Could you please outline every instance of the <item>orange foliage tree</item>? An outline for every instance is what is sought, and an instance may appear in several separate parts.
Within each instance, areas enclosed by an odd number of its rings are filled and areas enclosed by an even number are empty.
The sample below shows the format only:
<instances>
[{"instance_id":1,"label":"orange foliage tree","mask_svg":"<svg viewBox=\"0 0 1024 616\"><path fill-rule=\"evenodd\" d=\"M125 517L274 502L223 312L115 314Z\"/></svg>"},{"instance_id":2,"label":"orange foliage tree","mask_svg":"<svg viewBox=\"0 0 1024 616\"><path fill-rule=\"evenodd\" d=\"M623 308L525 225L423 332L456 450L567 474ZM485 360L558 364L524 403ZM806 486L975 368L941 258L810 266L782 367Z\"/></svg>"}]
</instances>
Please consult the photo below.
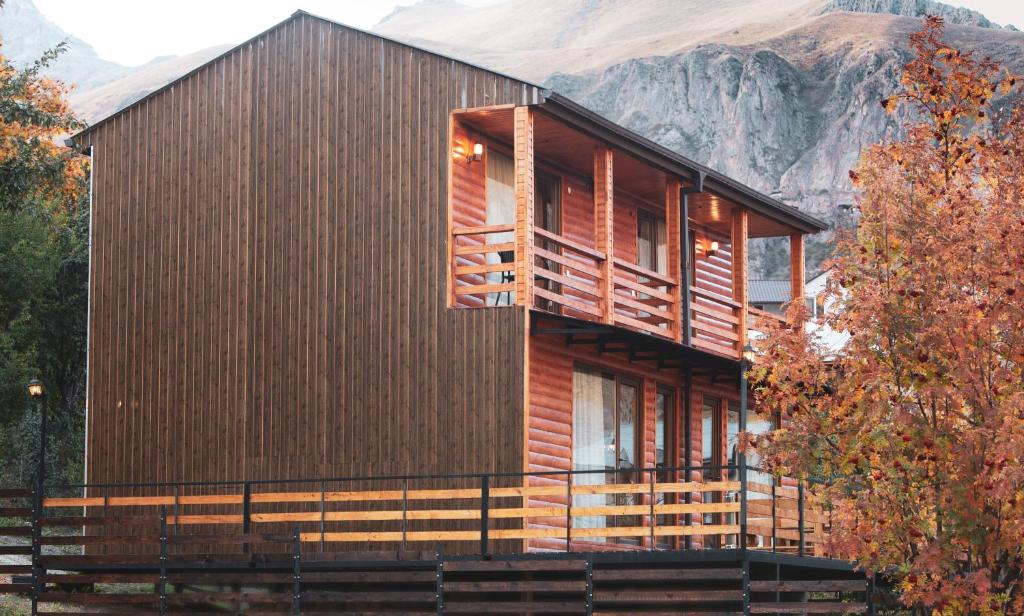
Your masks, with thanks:
<instances>
[{"instance_id":1,"label":"orange foliage tree","mask_svg":"<svg viewBox=\"0 0 1024 616\"><path fill-rule=\"evenodd\" d=\"M838 243L828 294L837 307L825 320L832 329L849 333L849 342L840 352L824 348L812 333L798 328L769 327L751 376L760 408L781 411L784 426L756 444L775 471L815 480L833 512L832 550L865 568L893 578L905 604L922 613L977 614L1024 613L1024 278L1024 110L1018 81L992 62L946 46L941 19L928 17L924 29L910 39L916 57L904 68L901 93L881 103L888 110L908 104L915 113L904 138L868 148L851 176L859 190L859 227ZM793 305L792 316L800 319L803 306Z\"/></svg>"}]
</instances>

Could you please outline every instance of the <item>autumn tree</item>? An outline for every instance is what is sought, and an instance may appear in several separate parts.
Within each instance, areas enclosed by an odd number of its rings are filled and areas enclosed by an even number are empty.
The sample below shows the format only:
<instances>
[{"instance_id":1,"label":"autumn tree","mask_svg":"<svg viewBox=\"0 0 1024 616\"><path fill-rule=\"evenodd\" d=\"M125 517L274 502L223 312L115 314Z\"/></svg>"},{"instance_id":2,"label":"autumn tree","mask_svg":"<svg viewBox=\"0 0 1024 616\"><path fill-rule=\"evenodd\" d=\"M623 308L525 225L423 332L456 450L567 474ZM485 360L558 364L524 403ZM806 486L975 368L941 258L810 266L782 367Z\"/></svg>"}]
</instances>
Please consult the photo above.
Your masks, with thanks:
<instances>
[{"instance_id":1,"label":"autumn tree","mask_svg":"<svg viewBox=\"0 0 1024 616\"><path fill-rule=\"evenodd\" d=\"M1019 81L992 62L944 44L942 20L929 17L923 30L910 38L915 58L904 68L899 94L881 103L889 110L908 105L913 113L904 138L867 148L851 177L859 190L859 226L837 244L828 294L837 304L826 325L849 334L849 343L837 353L800 328L770 327L752 374L760 407L783 412L783 427L757 443L775 471L816 481L821 498L833 509L831 549L866 569L891 575L905 603L920 613L977 614L1024 614L1024 275L1024 105L1020 101ZM802 306L792 306L792 317L801 318Z\"/></svg>"},{"instance_id":2,"label":"autumn tree","mask_svg":"<svg viewBox=\"0 0 1024 616\"><path fill-rule=\"evenodd\" d=\"M88 255L87 159L63 145L63 139L82 127L67 106L68 87L42 76L48 64L64 50L60 45L32 65L17 68L0 53L0 470L0 484L25 484L35 471L39 417L27 400L25 385L30 378L41 378L48 388L47 405L51 420L50 476L55 479L80 479L84 409Z\"/></svg>"}]
</instances>

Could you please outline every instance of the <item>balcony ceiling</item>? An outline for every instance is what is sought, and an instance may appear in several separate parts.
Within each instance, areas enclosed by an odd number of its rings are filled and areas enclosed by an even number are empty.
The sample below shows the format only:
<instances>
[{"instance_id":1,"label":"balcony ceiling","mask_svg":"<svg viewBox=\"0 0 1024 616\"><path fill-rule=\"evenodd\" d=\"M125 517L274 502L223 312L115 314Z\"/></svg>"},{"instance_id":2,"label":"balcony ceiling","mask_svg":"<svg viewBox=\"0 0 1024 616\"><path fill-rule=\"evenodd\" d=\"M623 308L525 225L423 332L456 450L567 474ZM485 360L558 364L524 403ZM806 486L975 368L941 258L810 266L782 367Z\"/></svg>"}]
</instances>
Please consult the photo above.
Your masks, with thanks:
<instances>
[{"instance_id":1,"label":"balcony ceiling","mask_svg":"<svg viewBox=\"0 0 1024 616\"><path fill-rule=\"evenodd\" d=\"M590 180L593 176L593 153L603 142L581 131L575 129L540 109L535 114L534 141L538 159ZM614 181L617 188L658 206L664 203L668 174L628 154L616 150L614 161ZM459 121L465 126L511 147L513 143L513 107L467 110L458 114ZM737 205L732 201L708 191L689 195L690 218L726 234L730 231L732 212ZM751 211L748 220L748 233L751 238L787 236L793 231L789 226Z\"/></svg>"}]
</instances>

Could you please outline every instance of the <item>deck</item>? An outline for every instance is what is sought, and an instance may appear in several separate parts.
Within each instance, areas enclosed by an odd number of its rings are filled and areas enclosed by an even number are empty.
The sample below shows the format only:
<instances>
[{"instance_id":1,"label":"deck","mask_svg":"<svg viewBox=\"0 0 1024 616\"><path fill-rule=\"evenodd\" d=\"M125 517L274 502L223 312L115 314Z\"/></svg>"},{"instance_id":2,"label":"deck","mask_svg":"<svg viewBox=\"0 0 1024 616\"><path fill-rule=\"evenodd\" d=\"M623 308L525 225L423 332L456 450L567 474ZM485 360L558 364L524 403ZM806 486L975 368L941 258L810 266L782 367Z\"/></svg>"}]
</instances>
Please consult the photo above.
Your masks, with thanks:
<instances>
[{"instance_id":1,"label":"deck","mask_svg":"<svg viewBox=\"0 0 1024 616\"><path fill-rule=\"evenodd\" d=\"M779 486L754 469L725 467L633 470L627 476L587 472L321 479L269 482L108 485L48 488L41 498L29 491L7 491L3 515L25 521L0 530L9 539L2 551L25 556L25 564L5 567L1 573L17 576L0 591L32 595L43 615L51 604L111 607L135 614L194 613L231 605L238 613L482 613L628 613L685 608L730 613L809 613L864 612L870 597L870 579L827 554L828 517L805 486Z\"/></svg>"}]
</instances>

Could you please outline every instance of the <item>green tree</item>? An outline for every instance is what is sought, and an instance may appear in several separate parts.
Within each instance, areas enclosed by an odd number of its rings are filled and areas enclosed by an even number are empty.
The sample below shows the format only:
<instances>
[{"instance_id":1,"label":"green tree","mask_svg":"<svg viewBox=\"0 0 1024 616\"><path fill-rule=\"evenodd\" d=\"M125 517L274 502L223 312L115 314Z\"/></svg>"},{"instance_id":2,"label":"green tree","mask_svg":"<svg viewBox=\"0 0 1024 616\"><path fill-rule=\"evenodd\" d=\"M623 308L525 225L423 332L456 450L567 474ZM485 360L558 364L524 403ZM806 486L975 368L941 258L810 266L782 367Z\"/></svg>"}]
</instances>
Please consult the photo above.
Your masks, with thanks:
<instances>
[{"instance_id":1,"label":"green tree","mask_svg":"<svg viewBox=\"0 0 1024 616\"><path fill-rule=\"evenodd\" d=\"M42 70L64 50L63 43L29 66L19 69L3 56L0 42L0 469L0 483L25 484L35 469L39 419L25 393L26 381L39 377L47 387L46 408L50 418L49 474L52 479L78 479L81 475L84 420L86 315L87 307L88 245L87 158L61 145L63 138L83 127L67 107L68 87L42 76Z\"/></svg>"}]
</instances>

